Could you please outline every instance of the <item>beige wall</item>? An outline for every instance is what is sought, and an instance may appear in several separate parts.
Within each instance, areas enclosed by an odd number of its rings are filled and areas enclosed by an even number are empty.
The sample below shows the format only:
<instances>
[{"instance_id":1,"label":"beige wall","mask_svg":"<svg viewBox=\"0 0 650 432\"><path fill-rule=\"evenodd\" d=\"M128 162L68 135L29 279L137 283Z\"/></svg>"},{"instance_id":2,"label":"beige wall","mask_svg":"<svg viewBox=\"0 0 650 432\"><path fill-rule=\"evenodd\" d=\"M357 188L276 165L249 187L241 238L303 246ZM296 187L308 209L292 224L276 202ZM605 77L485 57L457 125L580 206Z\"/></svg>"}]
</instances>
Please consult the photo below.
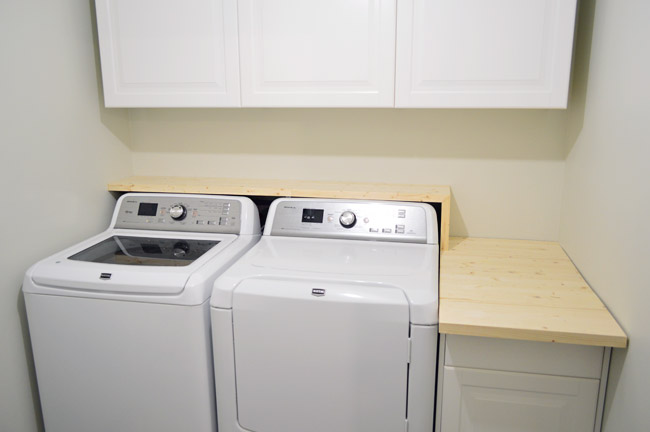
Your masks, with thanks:
<instances>
[{"instance_id":1,"label":"beige wall","mask_svg":"<svg viewBox=\"0 0 650 432\"><path fill-rule=\"evenodd\" d=\"M3 195L0 258L0 320L0 432L31 432L39 429L40 417L33 379L32 363L20 290L25 269L34 262L106 227L114 200L104 187L108 180L132 173L129 151L118 137L127 134L126 112L121 109L109 112L100 108L91 22L90 1L67 0L55 1L0 1L0 119L0 181Z\"/></svg>"},{"instance_id":2,"label":"beige wall","mask_svg":"<svg viewBox=\"0 0 650 432\"><path fill-rule=\"evenodd\" d=\"M129 111L134 172L139 175L163 175L306 179L437 184L450 184L453 192L451 233L457 235L557 240L565 151L563 144L567 113L561 110L419 110L363 109L135 109Z\"/></svg>"},{"instance_id":3,"label":"beige wall","mask_svg":"<svg viewBox=\"0 0 650 432\"><path fill-rule=\"evenodd\" d=\"M585 2L584 13L594 15L593 38L590 61L584 56L576 69L582 82L587 83L584 118L573 118L570 128L578 138L569 142L561 224L560 242L594 290L598 293L628 334L630 341L628 350L614 350L611 366L603 432L644 431L650 427L650 413L647 402L650 385L650 262L650 182L648 165L650 161L650 52L647 46L650 39L650 2L642 0L630 1L598 0L594 10L593 1ZM588 81L585 74L588 65Z\"/></svg>"}]
</instances>

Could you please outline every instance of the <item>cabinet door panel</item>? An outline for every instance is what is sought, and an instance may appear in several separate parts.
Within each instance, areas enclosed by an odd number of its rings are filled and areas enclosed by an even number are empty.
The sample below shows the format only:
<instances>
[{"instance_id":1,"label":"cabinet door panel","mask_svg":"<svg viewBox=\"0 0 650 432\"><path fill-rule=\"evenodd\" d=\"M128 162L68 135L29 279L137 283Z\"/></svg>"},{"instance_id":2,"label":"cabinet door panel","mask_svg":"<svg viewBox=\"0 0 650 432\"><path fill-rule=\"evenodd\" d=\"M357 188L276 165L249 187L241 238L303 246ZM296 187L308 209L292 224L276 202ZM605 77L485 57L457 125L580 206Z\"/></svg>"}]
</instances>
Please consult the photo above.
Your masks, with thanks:
<instances>
[{"instance_id":1,"label":"cabinet door panel","mask_svg":"<svg viewBox=\"0 0 650 432\"><path fill-rule=\"evenodd\" d=\"M241 68L242 106L394 106L394 65L396 0L239 0L239 25Z\"/></svg>"},{"instance_id":2,"label":"cabinet door panel","mask_svg":"<svg viewBox=\"0 0 650 432\"><path fill-rule=\"evenodd\" d=\"M105 100L106 106L140 106L145 107L170 106L239 106L239 78L236 0L96 0L98 29Z\"/></svg>"},{"instance_id":3,"label":"cabinet door panel","mask_svg":"<svg viewBox=\"0 0 650 432\"><path fill-rule=\"evenodd\" d=\"M599 380L578 378L460 368L445 366L444 370L441 432L569 432L593 432L599 385Z\"/></svg>"},{"instance_id":4,"label":"cabinet door panel","mask_svg":"<svg viewBox=\"0 0 650 432\"><path fill-rule=\"evenodd\" d=\"M566 108L573 41L576 0L400 0L398 13L396 103L397 107L549 107Z\"/></svg>"},{"instance_id":5,"label":"cabinet door panel","mask_svg":"<svg viewBox=\"0 0 650 432\"><path fill-rule=\"evenodd\" d=\"M503 371L600 379L602 370L604 348L596 346L578 345L480 337L456 335L446 335L445 365L477 369L499 370Z\"/></svg>"}]
</instances>

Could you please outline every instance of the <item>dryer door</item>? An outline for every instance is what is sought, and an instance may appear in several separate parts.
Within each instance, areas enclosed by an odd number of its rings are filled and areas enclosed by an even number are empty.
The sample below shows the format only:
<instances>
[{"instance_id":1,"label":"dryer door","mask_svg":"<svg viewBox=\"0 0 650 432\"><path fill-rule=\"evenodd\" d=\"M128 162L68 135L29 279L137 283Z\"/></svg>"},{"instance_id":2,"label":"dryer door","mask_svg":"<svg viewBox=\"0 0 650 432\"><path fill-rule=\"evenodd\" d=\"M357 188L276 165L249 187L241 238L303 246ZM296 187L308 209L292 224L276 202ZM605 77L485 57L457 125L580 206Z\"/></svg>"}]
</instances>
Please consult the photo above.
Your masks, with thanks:
<instances>
[{"instance_id":1,"label":"dryer door","mask_svg":"<svg viewBox=\"0 0 650 432\"><path fill-rule=\"evenodd\" d=\"M404 429L407 398L409 307L404 293L400 288L381 285L285 280L247 279L236 288L233 298L233 323L236 373L238 420L243 428L258 432L323 432L398 431Z\"/></svg>"}]
</instances>

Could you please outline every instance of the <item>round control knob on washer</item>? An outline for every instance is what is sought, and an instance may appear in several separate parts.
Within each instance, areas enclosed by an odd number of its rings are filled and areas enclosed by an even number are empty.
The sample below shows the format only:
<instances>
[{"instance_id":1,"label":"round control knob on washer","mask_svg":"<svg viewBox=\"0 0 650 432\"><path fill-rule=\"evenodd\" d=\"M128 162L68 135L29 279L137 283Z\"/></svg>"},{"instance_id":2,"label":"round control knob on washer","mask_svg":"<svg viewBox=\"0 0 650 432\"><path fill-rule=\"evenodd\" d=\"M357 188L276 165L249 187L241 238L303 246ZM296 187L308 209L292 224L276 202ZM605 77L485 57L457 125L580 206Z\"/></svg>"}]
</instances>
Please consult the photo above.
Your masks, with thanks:
<instances>
[{"instance_id":1,"label":"round control knob on washer","mask_svg":"<svg viewBox=\"0 0 650 432\"><path fill-rule=\"evenodd\" d=\"M355 225L356 221L356 215L351 211L344 211L341 215L339 219L339 220L341 224L344 228L351 228Z\"/></svg>"},{"instance_id":2,"label":"round control knob on washer","mask_svg":"<svg viewBox=\"0 0 650 432\"><path fill-rule=\"evenodd\" d=\"M169 213L172 219L177 220L179 221L184 219L187 215L187 211L185 207L181 204L175 204L169 209Z\"/></svg>"},{"instance_id":3,"label":"round control knob on washer","mask_svg":"<svg viewBox=\"0 0 650 432\"><path fill-rule=\"evenodd\" d=\"M180 241L176 243L175 243L173 247L173 253L174 257L181 258L185 256L189 253L190 247L188 243L184 241Z\"/></svg>"}]
</instances>

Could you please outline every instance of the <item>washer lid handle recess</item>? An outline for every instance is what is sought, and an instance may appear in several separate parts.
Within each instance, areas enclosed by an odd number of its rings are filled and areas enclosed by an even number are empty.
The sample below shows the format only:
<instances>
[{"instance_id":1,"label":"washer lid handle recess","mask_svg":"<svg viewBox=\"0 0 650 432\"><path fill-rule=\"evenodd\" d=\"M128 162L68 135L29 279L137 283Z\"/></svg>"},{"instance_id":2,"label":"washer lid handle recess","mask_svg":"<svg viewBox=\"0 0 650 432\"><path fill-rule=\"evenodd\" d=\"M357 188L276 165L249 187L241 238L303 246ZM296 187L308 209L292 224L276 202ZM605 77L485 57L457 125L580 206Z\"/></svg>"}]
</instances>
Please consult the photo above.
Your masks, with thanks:
<instances>
[{"instance_id":1,"label":"washer lid handle recess","mask_svg":"<svg viewBox=\"0 0 650 432\"><path fill-rule=\"evenodd\" d=\"M159 267L133 267L127 271L112 271L112 266L108 265L104 266L98 265L85 266L75 265L73 261L61 260L60 262L48 260L38 264L38 271L32 275L32 280L37 284L43 286L76 290L104 292L125 293L132 295L143 294L158 294L165 295L178 294L182 292L190 275L188 271L161 272ZM74 277L69 276L74 272Z\"/></svg>"}]
</instances>

